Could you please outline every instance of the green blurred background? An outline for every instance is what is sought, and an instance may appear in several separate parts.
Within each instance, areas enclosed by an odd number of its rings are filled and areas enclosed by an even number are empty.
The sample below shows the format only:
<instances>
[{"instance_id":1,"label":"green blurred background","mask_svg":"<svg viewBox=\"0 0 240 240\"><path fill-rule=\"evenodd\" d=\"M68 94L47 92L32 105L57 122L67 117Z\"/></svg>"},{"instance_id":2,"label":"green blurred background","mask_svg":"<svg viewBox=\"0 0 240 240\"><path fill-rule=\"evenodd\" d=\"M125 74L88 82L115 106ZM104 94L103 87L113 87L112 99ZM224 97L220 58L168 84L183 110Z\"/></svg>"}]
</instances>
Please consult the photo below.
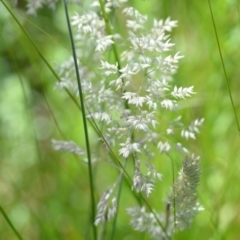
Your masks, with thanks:
<instances>
[{"instance_id":1,"label":"green blurred background","mask_svg":"<svg viewBox=\"0 0 240 240\"><path fill-rule=\"evenodd\" d=\"M0 53L0 204L24 239L64 239L73 240L88 239L90 214L88 173L86 165L70 154L63 154L52 150L51 138L73 140L84 147L82 124L80 112L66 93L53 89L56 80L43 62L34 48L2 4L0 2L0 26L1 32ZM239 239L240 213L240 142L238 130L227 89L210 12L208 1L198 1L151 0L145 1L130 1L141 13L158 18L170 18L179 21L178 26L173 32L172 37L178 51L185 56L180 63L179 69L175 77L177 83L186 86L193 86L197 93L187 104L186 111L192 118L204 117L205 121L197 140L191 145L201 157L202 173L200 185L198 189L200 203L204 206L205 210L196 217L190 229L176 234L175 239L220 239L235 240ZM68 59L71 53L64 12L61 2L57 6L56 12L43 7L36 17L25 15L25 2L20 0L14 13L45 57L53 67ZM212 8L227 74L237 114L240 119L240 66L240 3L236 0L212 0ZM144 239L145 235L133 231L129 225L129 219L124 208L135 203L130 191L126 190L122 196L116 239ZM163 167L164 181L157 185L161 194L155 193L149 200L156 210L164 210L164 198L168 192L171 180L170 164L165 162L166 168ZM104 162L97 170L96 175L98 191L97 195L98 199L116 176ZM1 214L0 217L0 240L17 239ZM70 5L71 12L76 11L82 6ZM93 139L94 134L90 133Z\"/></svg>"}]
</instances>

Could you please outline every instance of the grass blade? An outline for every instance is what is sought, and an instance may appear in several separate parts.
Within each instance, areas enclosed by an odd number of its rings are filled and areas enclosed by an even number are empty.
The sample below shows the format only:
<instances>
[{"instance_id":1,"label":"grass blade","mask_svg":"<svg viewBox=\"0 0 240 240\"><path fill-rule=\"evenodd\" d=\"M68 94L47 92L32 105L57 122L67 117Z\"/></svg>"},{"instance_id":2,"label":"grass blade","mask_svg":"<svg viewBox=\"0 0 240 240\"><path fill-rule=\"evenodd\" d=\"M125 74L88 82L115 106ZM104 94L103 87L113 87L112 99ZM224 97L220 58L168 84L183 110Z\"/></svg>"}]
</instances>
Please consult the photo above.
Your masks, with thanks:
<instances>
[{"instance_id":1,"label":"grass blade","mask_svg":"<svg viewBox=\"0 0 240 240\"><path fill-rule=\"evenodd\" d=\"M211 17L213 25L216 38L218 47L218 49L220 57L225 79L227 88L233 110L235 116L235 120L237 125L239 136L240 134L240 126L238 118L234 104L230 88L226 70L222 54L220 43L218 36L217 30L214 18L212 9L210 0L208 0L209 9L211 14Z\"/></svg>"},{"instance_id":2,"label":"grass blade","mask_svg":"<svg viewBox=\"0 0 240 240\"><path fill-rule=\"evenodd\" d=\"M0 211L2 214L4 218L8 224L15 234L16 236L19 240L23 240L23 239L19 233L18 232L13 225L11 221L8 217L3 208L0 206Z\"/></svg>"},{"instance_id":3,"label":"grass blade","mask_svg":"<svg viewBox=\"0 0 240 240\"><path fill-rule=\"evenodd\" d=\"M95 240L97 239L97 230L95 225L94 224L96 212L95 205L94 189L93 178L92 164L91 157L90 143L89 140L87 122L85 109L83 95L82 89L80 76L77 61L77 57L75 49L74 41L69 17L67 4L66 0L63 1L64 7L68 29L72 50L74 61L75 68L78 86L80 102L81 106L83 123L84 127L85 141L86 145L88 162L89 180L90 184L91 200L91 208L92 212L91 214L92 218L92 222L93 234Z\"/></svg>"}]
</instances>

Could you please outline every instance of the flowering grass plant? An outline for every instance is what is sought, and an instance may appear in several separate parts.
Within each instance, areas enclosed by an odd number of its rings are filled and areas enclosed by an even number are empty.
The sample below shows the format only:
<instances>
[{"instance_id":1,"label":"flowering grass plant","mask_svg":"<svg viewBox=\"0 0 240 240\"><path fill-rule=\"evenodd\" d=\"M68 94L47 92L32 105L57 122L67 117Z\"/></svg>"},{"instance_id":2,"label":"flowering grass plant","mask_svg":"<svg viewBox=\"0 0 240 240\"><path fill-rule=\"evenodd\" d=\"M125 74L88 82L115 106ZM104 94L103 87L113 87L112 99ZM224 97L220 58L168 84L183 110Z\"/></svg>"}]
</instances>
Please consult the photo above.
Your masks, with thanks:
<instances>
[{"instance_id":1,"label":"flowering grass plant","mask_svg":"<svg viewBox=\"0 0 240 240\"><path fill-rule=\"evenodd\" d=\"M176 231L189 228L194 216L203 209L197 199L197 188L200 178L200 159L191 149L189 142L195 140L204 120L198 118L189 122L184 119L185 110L180 108L186 100L196 94L193 86L182 86L174 76L178 68L179 61L184 57L176 49L175 45L171 39L171 33L177 26L178 22L170 18L164 19L150 19L132 6L128 0L120 0L94 1L85 5L79 3L82 8L78 8L73 16L69 16L68 6L72 0L63 2L65 7L66 19L72 49L72 53L66 61L56 67L55 73L58 81L54 85L54 90L66 91L75 101L78 97L80 101L79 108L82 114L86 147L81 147L72 140L52 139L52 145L54 150L68 152L76 155L88 165L91 206L91 226L94 239L104 238L107 224L111 224L110 237L114 240L117 227L118 213L124 211L128 213L130 223L134 230L148 233L152 239L171 239ZM150 204L149 200L153 191L162 191L156 185L159 180L164 185L164 175L158 170L159 162L156 166L156 159L163 155L170 159L172 164L171 173L173 177L172 185L169 186L169 194L166 198L165 211L159 212ZM104 162L108 163L117 173L116 181L107 183L109 187L102 192L99 198L94 170ZM120 204L123 181L126 181L138 205L123 209ZM28 1L27 8L27 13L37 15L37 11L44 5L54 9L58 1ZM184 159L175 179L174 173L174 162L176 158ZM97 140L91 141L88 131L94 131ZM121 31L117 29L116 24L121 25Z\"/></svg>"},{"instance_id":2,"label":"flowering grass plant","mask_svg":"<svg viewBox=\"0 0 240 240\"><path fill-rule=\"evenodd\" d=\"M177 22L170 19L162 20L153 19L153 23L149 23L147 16L143 15L136 9L132 7L125 1L92 2L90 9L81 14L77 13L71 18L71 25L76 31L71 35L73 51L76 53L75 58L71 58L59 67L60 82L56 83L56 88L62 89L66 88L77 96L79 95L84 97L82 109L85 105L87 112L84 117L93 123L97 131L101 131L99 139L105 147L106 155L100 156L97 152L93 153L98 163L102 158L112 160L111 150L117 158L116 166L119 170L119 177L113 185L102 195L97 206L93 228L115 217L121 209L119 205L120 193L113 193L116 187L121 188L122 174L130 178L132 191L143 194L140 198L148 197L155 188L156 179L162 181L162 174L157 171L152 161L156 154L169 154L175 149L187 156L182 168L169 196L169 216L156 212L148 204L149 212L143 207L129 207L128 212L131 217L131 224L135 230L148 231L154 239L170 239L176 228L183 229L189 226L192 219L201 208L197 202L196 191L200 173L199 161L188 148L181 143L176 141L178 135L186 140L195 139L203 120L197 119L186 125L181 122L181 115L172 120L173 115L168 113L174 111L177 115L179 100L184 100L194 94L193 86L188 87L178 86L175 82L173 76L177 69L179 60L183 57L179 52L172 54L173 44L170 38L171 31L177 26ZM112 11L117 12L125 16L124 26L127 31L127 36L121 36L115 29L110 17ZM134 175L130 175L126 167L128 162L134 162ZM80 79L77 85L76 76L74 70L78 72ZM91 60L95 70L89 68L89 59ZM141 169L142 165L146 165L146 170L145 174ZM88 159L90 168L94 167L89 157ZM124 166L119 164L124 161ZM92 50L87 52L86 48ZM163 219L167 217L167 222Z\"/></svg>"}]
</instances>

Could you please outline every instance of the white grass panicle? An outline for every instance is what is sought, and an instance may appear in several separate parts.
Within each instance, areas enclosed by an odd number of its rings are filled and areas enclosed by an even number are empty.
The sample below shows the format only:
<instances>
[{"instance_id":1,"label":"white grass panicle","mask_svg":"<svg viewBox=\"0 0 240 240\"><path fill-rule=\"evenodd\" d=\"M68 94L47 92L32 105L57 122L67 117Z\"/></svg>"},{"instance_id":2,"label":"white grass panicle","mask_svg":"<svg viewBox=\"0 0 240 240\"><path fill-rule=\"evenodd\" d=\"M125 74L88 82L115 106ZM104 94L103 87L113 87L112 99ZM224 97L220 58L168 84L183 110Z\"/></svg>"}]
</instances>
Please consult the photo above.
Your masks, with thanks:
<instances>
[{"instance_id":1,"label":"white grass panicle","mask_svg":"<svg viewBox=\"0 0 240 240\"><path fill-rule=\"evenodd\" d=\"M167 224L165 213L158 213L152 210L148 212L144 206L128 208L128 212L131 217L131 223L134 229L140 231L148 231L151 237L155 239L168 239L173 235L175 226L182 230L188 228L194 215L201 209L196 200L196 190L199 180L200 172L199 161L187 146L188 140L195 140L204 119L196 119L189 123L181 123L182 117L178 112L179 105L188 98L195 94L194 86L180 86L173 77L177 70L179 61L184 57L178 52L174 52L175 44L171 41L170 34L177 25L177 21L169 19L161 20L155 19L151 22L147 16L142 14L136 9L129 5L128 0L108 0L104 1L93 1L89 8L74 14L71 19L71 23L74 30L75 43L82 88L89 121L98 126L102 130L98 140L105 143L106 159L111 159L111 151L117 155L120 162L134 161L134 173L130 176L132 180L132 189L135 193L149 197L155 188L155 179L162 180L162 174L158 172L154 164L155 155L165 154L169 157L172 152L177 152L181 158L188 154L170 195L169 200L171 213ZM105 222L113 217L118 210L118 201L113 190L122 181L119 181L104 193L98 204L95 225ZM74 73L74 60L70 55L68 60L58 66L58 71L61 81L54 86L59 89L67 89L74 95L78 95L76 77ZM58 142L53 139L53 145L56 150L68 151L80 155L85 154L75 143ZM114 27L113 11L119 15L124 15L123 28L127 29L127 37L116 31ZM28 11L33 14L44 4L49 4L49 1L28 1ZM54 7L57 1L52 1L49 7ZM118 166L120 176L124 171ZM123 174L129 174L126 168Z\"/></svg>"}]
</instances>

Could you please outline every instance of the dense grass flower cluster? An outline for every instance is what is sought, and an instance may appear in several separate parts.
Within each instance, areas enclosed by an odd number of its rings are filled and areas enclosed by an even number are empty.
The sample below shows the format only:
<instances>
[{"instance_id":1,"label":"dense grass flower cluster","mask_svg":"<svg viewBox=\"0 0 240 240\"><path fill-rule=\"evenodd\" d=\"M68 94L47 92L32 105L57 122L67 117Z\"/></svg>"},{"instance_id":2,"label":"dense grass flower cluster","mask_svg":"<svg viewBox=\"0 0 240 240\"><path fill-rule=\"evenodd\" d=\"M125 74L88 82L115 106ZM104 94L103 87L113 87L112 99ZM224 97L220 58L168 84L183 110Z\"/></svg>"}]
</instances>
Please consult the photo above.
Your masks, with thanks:
<instances>
[{"instance_id":1,"label":"dense grass flower cluster","mask_svg":"<svg viewBox=\"0 0 240 240\"><path fill-rule=\"evenodd\" d=\"M72 26L75 30L74 35L77 57L77 62L87 115L88 120L101 131L99 141L104 143L106 152L106 159L111 160L111 151L118 153L119 162L130 160L134 162L134 173L132 177L132 190L144 194L148 197L154 189L156 180L162 180L162 174L158 172L152 161L157 154L170 154L174 151L188 155L169 196L169 205L172 212L166 221L166 215L153 211L147 212L145 207L132 207L127 210L131 218L131 224L135 230L148 231L154 239L169 239L174 232L174 226L183 229L188 227L194 215L201 209L197 203L196 190L200 173L198 157L195 157L186 145L186 140L195 139L204 119L195 119L191 123L183 124L177 110L183 101L195 94L193 86L179 86L174 80L173 76L177 70L179 61L184 57L178 52L173 52L174 46L169 35L176 26L178 22L170 19L162 20L155 19L151 22L146 15L141 14L138 10L129 5L127 0L109 0L104 3L100 1L95 1L90 4L89 9L85 9L80 13L76 13L71 19ZM97 225L114 217L118 210L118 201L114 190L121 181L121 176L102 196L97 207L97 212L94 224ZM79 88L76 79L75 68L76 60L71 57L57 68L61 81L55 84L55 88L62 90L66 89L77 97L79 93ZM75 143L52 140L54 150L67 151L80 155L86 155ZM125 19L122 24L127 31L127 37L115 31L112 16L113 11L118 14L123 14ZM28 1L28 12L33 15L44 3L54 8L57 1ZM118 166L120 177L123 173L123 168ZM95 156L97 161L101 160L100 156ZM141 170L145 164L146 173Z\"/></svg>"}]
</instances>

